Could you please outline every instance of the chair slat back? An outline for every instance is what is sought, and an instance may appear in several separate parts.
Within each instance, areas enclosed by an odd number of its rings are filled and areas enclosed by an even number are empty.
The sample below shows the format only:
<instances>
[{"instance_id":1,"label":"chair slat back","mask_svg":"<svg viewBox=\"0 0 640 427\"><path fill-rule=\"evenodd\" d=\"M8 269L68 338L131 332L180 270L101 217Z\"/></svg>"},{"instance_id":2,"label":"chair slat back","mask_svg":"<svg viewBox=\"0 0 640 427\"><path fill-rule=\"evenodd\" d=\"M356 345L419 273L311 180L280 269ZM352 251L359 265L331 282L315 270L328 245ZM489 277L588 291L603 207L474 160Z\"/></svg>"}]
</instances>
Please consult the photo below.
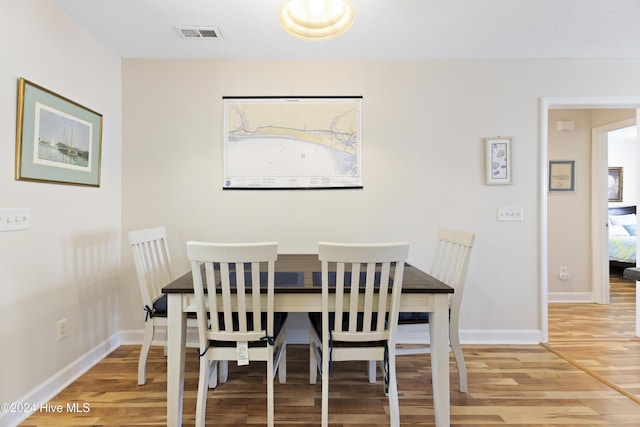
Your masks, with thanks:
<instances>
[{"instance_id":1,"label":"chair slat back","mask_svg":"<svg viewBox=\"0 0 640 427\"><path fill-rule=\"evenodd\" d=\"M277 258L277 242L236 244L197 242L187 242L188 257L191 262L199 334L201 349L206 348L208 341L212 340L241 342L256 341L266 336L273 337L274 313L274 292L275 262ZM261 280L266 292L267 307L263 307L261 295ZM267 316L267 324L263 326L261 320L263 311ZM262 276L260 272L266 272L266 278ZM207 291L205 295L205 282Z\"/></svg>"},{"instance_id":2,"label":"chair slat back","mask_svg":"<svg viewBox=\"0 0 640 427\"><path fill-rule=\"evenodd\" d=\"M345 244L321 242L319 246L319 256L322 266L322 308L324 336L331 336L334 341L367 341L392 340L397 318L403 279L404 265L409 249L409 243L363 244ZM329 290L331 286L330 273L335 271L335 322L333 330L329 330Z\"/></svg>"},{"instance_id":3,"label":"chair slat back","mask_svg":"<svg viewBox=\"0 0 640 427\"><path fill-rule=\"evenodd\" d=\"M452 305L461 303L467 272L471 252L476 234L454 230L440 229L438 232L436 250L432 263L430 274L439 280L445 283L455 289L455 293L451 297L451 301Z\"/></svg>"},{"instance_id":4,"label":"chair slat back","mask_svg":"<svg viewBox=\"0 0 640 427\"><path fill-rule=\"evenodd\" d=\"M173 276L171 268L171 261L168 248L166 227L158 227L128 232L129 242L133 252L134 260L138 281L140 288L143 305L152 308L155 301L162 296L162 288L168 284L173 280Z\"/></svg>"}]
</instances>

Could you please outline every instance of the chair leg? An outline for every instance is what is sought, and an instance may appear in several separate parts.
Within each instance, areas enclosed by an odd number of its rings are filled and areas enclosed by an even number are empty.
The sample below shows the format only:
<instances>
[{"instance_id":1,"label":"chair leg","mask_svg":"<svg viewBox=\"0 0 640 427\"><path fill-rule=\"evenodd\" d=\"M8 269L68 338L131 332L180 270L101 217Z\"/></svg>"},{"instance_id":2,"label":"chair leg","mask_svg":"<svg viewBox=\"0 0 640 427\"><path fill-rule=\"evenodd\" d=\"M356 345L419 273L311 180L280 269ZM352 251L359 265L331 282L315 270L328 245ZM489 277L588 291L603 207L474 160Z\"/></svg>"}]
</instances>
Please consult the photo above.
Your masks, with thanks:
<instances>
[{"instance_id":1,"label":"chair leg","mask_svg":"<svg viewBox=\"0 0 640 427\"><path fill-rule=\"evenodd\" d=\"M198 386L196 408L196 414L195 423L196 427L204 427L205 423L207 396L209 377L211 373L212 363L216 363L208 360L206 354L204 356L200 356L200 362Z\"/></svg>"},{"instance_id":2,"label":"chair leg","mask_svg":"<svg viewBox=\"0 0 640 427\"><path fill-rule=\"evenodd\" d=\"M371 383L375 383L376 381L376 371L377 367L376 365L376 361L369 361L368 364L368 370L369 382Z\"/></svg>"},{"instance_id":3,"label":"chair leg","mask_svg":"<svg viewBox=\"0 0 640 427\"><path fill-rule=\"evenodd\" d=\"M146 366L148 355L153 338L154 332L155 327L152 318L145 323L145 330L143 343L140 352L138 366L138 385L144 385L146 382Z\"/></svg>"},{"instance_id":4,"label":"chair leg","mask_svg":"<svg viewBox=\"0 0 640 427\"><path fill-rule=\"evenodd\" d=\"M387 361L388 365L387 370L387 379L390 414L390 427L400 427L400 419L398 393L396 375L396 365L395 350L389 349Z\"/></svg>"},{"instance_id":5,"label":"chair leg","mask_svg":"<svg viewBox=\"0 0 640 427\"><path fill-rule=\"evenodd\" d=\"M210 389L214 389L217 387L218 381L218 374L220 363L219 361L215 361L212 365L212 368L210 373L209 374L208 382L208 386Z\"/></svg>"},{"instance_id":6,"label":"chair leg","mask_svg":"<svg viewBox=\"0 0 640 427\"><path fill-rule=\"evenodd\" d=\"M450 328L450 343L455 360L458 372L459 382L459 391L465 393L467 392L467 380L466 365L464 359L463 353L460 344L459 335L458 330L456 325L456 328Z\"/></svg>"},{"instance_id":7,"label":"chair leg","mask_svg":"<svg viewBox=\"0 0 640 427\"><path fill-rule=\"evenodd\" d=\"M224 360L220 360L219 363L218 367L219 373L219 382L222 383L226 383L228 379L228 361Z\"/></svg>"},{"instance_id":8,"label":"chair leg","mask_svg":"<svg viewBox=\"0 0 640 427\"><path fill-rule=\"evenodd\" d=\"M283 343L283 347L281 351L280 359L278 363L278 367L279 383L282 384L286 384L286 343Z\"/></svg>"},{"instance_id":9,"label":"chair leg","mask_svg":"<svg viewBox=\"0 0 640 427\"><path fill-rule=\"evenodd\" d=\"M314 333L310 331L309 348L309 384L316 384L319 367L319 363L316 352L317 344Z\"/></svg>"},{"instance_id":10,"label":"chair leg","mask_svg":"<svg viewBox=\"0 0 640 427\"><path fill-rule=\"evenodd\" d=\"M273 427L274 425L274 371L273 373L274 367L273 353L267 359L267 427Z\"/></svg>"},{"instance_id":11,"label":"chair leg","mask_svg":"<svg viewBox=\"0 0 640 427\"><path fill-rule=\"evenodd\" d=\"M321 416L321 427L328 427L328 409L329 387L329 348L326 339L323 343L322 360L322 393Z\"/></svg>"}]
</instances>

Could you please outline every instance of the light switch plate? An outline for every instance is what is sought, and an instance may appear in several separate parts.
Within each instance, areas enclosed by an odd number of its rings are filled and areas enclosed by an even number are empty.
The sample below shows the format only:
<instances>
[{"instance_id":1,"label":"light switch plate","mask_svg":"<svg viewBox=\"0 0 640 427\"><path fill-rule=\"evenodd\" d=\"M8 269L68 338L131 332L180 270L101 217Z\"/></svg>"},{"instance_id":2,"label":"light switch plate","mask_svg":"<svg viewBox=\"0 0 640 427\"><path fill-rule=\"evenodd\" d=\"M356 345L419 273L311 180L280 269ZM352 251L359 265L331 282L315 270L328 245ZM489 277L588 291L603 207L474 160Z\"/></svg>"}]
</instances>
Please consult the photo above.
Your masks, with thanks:
<instances>
[{"instance_id":1,"label":"light switch plate","mask_svg":"<svg viewBox=\"0 0 640 427\"><path fill-rule=\"evenodd\" d=\"M30 229L30 208L0 208L0 232L7 231L13 231Z\"/></svg>"},{"instance_id":2,"label":"light switch plate","mask_svg":"<svg viewBox=\"0 0 640 427\"><path fill-rule=\"evenodd\" d=\"M497 221L515 222L519 222L523 221L523 207L497 207Z\"/></svg>"}]
</instances>

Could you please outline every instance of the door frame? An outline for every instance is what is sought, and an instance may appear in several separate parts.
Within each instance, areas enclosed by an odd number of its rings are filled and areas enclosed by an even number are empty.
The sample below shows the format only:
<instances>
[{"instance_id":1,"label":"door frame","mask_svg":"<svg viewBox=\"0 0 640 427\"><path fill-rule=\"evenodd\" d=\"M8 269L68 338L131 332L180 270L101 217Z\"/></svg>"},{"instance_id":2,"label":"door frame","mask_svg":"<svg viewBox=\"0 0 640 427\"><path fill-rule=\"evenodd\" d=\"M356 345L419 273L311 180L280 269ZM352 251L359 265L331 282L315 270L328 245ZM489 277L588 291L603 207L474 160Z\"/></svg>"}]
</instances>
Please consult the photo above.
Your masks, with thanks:
<instances>
[{"instance_id":1,"label":"door frame","mask_svg":"<svg viewBox=\"0 0 640 427\"><path fill-rule=\"evenodd\" d=\"M539 230L540 252L539 257L540 291L540 320L541 342L548 343L548 211L548 128L548 113L550 109L636 109L636 117L640 108L640 97L540 97L540 104L539 155L540 159L539 192L540 208L539 212L540 224ZM636 335L640 334L640 319L638 315L638 306L636 306Z\"/></svg>"}]
</instances>

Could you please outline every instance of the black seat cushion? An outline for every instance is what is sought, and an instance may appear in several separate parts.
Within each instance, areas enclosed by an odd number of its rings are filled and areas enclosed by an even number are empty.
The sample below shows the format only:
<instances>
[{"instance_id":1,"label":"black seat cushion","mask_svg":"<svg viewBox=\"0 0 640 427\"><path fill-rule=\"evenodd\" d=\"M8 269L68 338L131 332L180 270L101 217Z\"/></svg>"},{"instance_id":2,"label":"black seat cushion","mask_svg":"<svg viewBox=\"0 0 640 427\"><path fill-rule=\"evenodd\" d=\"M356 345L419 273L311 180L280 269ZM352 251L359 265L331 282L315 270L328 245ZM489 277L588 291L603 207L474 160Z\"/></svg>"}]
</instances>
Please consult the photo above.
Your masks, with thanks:
<instances>
[{"instance_id":1,"label":"black seat cushion","mask_svg":"<svg viewBox=\"0 0 640 427\"><path fill-rule=\"evenodd\" d=\"M401 324L427 323L429 323L429 312L400 312L398 318L398 323Z\"/></svg>"},{"instance_id":2,"label":"black seat cushion","mask_svg":"<svg viewBox=\"0 0 640 427\"><path fill-rule=\"evenodd\" d=\"M159 298L153 303L153 307L150 307L146 304L144 308L145 314L145 322L154 317L167 317L167 295L165 294Z\"/></svg>"},{"instance_id":3,"label":"black seat cushion","mask_svg":"<svg viewBox=\"0 0 640 427\"><path fill-rule=\"evenodd\" d=\"M274 335L272 338L278 337L283 328L289 313L284 313L276 312L274 315ZM236 341L222 341L212 340L209 345L221 347L236 347ZM255 341L249 342L249 347L263 347L267 345L267 340L263 340L261 341ZM233 330L236 331L239 329L238 313L232 313L233 325ZM262 329L266 329L267 319L267 313L261 313L261 325ZM247 325L250 326L253 324L253 313L247 313ZM219 320L221 329L224 329L225 325L223 314L219 312ZM252 331L252 328L248 329Z\"/></svg>"},{"instance_id":4,"label":"black seat cushion","mask_svg":"<svg viewBox=\"0 0 640 427\"><path fill-rule=\"evenodd\" d=\"M399 315L398 323L401 324L424 323L429 323L429 312L401 312ZM315 329L319 337L321 337L321 332L322 318L321 313L309 313L309 318L312 325ZM330 320L330 329L334 328L335 317L334 313L330 313L329 322ZM348 325L348 313L344 313L347 315L343 319L343 325ZM361 330L362 320L361 315L359 315L358 324L359 331Z\"/></svg>"},{"instance_id":5,"label":"black seat cushion","mask_svg":"<svg viewBox=\"0 0 640 427\"><path fill-rule=\"evenodd\" d=\"M322 312L312 312L308 314L311 327L313 327L315 332L321 340L323 339L322 332ZM379 345L383 342L376 341L374 342L363 342L359 343L355 342L348 342L348 346L366 346ZM362 313L358 313L356 324L357 331L363 331L364 314ZM343 313L342 327L341 330L347 330L349 323L349 313ZM329 330L335 330L335 313L329 313ZM372 318L371 322L372 328L375 328L377 321L377 313L372 313ZM340 342L331 340L333 341L332 345L340 345Z\"/></svg>"},{"instance_id":6,"label":"black seat cushion","mask_svg":"<svg viewBox=\"0 0 640 427\"><path fill-rule=\"evenodd\" d=\"M398 324L416 324L429 323L429 314L431 313L425 312L400 312L398 318ZM451 315L451 311L449 308L449 320Z\"/></svg>"},{"instance_id":7,"label":"black seat cushion","mask_svg":"<svg viewBox=\"0 0 640 427\"><path fill-rule=\"evenodd\" d=\"M160 316L166 316L167 314L167 296L168 295L164 294L153 303L153 307L155 311L155 315Z\"/></svg>"},{"instance_id":8,"label":"black seat cushion","mask_svg":"<svg viewBox=\"0 0 640 427\"><path fill-rule=\"evenodd\" d=\"M332 350L335 346L337 348L366 347L385 347L385 368L387 365L387 340L358 342L350 341L337 341L330 337L329 346L329 371L331 375L333 369ZM319 338L324 341L322 333L322 312L312 312L308 314L311 327L313 328ZM364 317L364 313L358 313L357 324L357 330L361 331L363 329ZM335 313L329 313L329 331L335 330ZM343 325L342 330L347 330L349 322L349 313L343 313ZM377 321L377 313L372 313L372 329ZM385 393L387 390L387 376L385 373Z\"/></svg>"}]
</instances>

